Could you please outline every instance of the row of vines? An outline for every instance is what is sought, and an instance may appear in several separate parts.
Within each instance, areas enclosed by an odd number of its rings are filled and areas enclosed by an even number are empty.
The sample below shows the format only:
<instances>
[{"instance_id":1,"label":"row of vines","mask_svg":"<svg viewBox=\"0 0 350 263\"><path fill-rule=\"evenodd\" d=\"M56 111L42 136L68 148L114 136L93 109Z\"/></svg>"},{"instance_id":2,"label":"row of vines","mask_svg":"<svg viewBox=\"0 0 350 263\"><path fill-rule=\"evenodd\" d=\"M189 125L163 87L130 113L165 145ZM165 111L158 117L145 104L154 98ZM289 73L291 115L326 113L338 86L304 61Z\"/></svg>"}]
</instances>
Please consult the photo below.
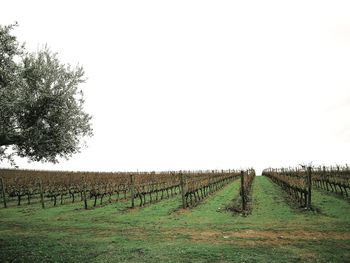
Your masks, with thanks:
<instances>
[{"instance_id":1,"label":"row of vines","mask_svg":"<svg viewBox=\"0 0 350 263\"><path fill-rule=\"evenodd\" d=\"M269 177L273 182L277 184L291 196L296 201L302 206L310 209L311 207L312 186L331 192L337 193L347 197L349 196L350 186L350 170L348 166L343 167L339 166L333 167L324 167L283 168L277 169L270 168L263 171L263 175Z\"/></svg>"},{"instance_id":2,"label":"row of vines","mask_svg":"<svg viewBox=\"0 0 350 263\"><path fill-rule=\"evenodd\" d=\"M245 171L241 171L241 179L240 194L242 206L242 211L247 211L248 209L248 203L251 202L251 193L253 181L255 177L255 170L251 169Z\"/></svg>"},{"instance_id":3,"label":"row of vines","mask_svg":"<svg viewBox=\"0 0 350 263\"><path fill-rule=\"evenodd\" d=\"M130 183L127 175L122 173L103 173L81 172L42 171L28 170L2 169L0 171L2 199L5 208L8 203L16 202L19 207L24 201L28 204L40 202L43 208L50 202L54 206L68 202L73 203L81 201L87 202L87 199L93 199L95 207L99 198L101 204L106 197L110 203L112 200L112 196L115 196L117 202L121 198L127 198Z\"/></svg>"},{"instance_id":4,"label":"row of vines","mask_svg":"<svg viewBox=\"0 0 350 263\"><path fill-rule=\"evenodd\" d=\"M316 187L327 191L341 194L343 196L349 197L350 185L350 170L348 166L344 166L328 167L322 166L324 167L318 167L313 169L312 174L312 179L313 183Z\"/></svg>"},{"instance_id":5,"label":"row of vines","mask_svg":"<svg viewBox=\"0 0 350 263\"><path fill-rule=\"evenodd\" d=\"M239 177L241 171L228 170L187 171L169 172L137 172L133 173L121 172L112 173L100 172L74 172L52 171L19 170L15 169L0 169L0 187L1 193L0 200L5 208L9 205L37 204L45 208L45 206L55 206L67 203L83 202L85 209L89 208L87 204L92 202L94 207L106 203L131 200L131 207L154 203L181 193L184 208L189 207L193 207L210 194L220 189L226 184Z\"/></svg>"},{"instance_id":6,"label":"row of vines","mask_svg":"<svg viewBox=\"0 0 350 263\"><path fill-rule=\"evenodd\" d=\"M271 168L265 169L261 175L269 177L272 181L278 185L285 191L297 202L303 207L311 208L311 182L310 178L311 174L311 167L307 168L309 169L288 168L273 169Z\"/></svg>"},{"instance_id":7,"label":"row of vines","mask_svg":"<svg viewBox=\"0 0 350 263\"><path fill-rule=\"evenodd\" d=\"M226 185L230 182L238 178L240 174L240 171L231 170L223 170L220 172L211 171L201 172L193 172L181 173L181 188L183 189L182 194L182 200L183 208L192 207L197 205L200 201L204 199L212 193L217 191Z\"/></svg>"}]
</instances>

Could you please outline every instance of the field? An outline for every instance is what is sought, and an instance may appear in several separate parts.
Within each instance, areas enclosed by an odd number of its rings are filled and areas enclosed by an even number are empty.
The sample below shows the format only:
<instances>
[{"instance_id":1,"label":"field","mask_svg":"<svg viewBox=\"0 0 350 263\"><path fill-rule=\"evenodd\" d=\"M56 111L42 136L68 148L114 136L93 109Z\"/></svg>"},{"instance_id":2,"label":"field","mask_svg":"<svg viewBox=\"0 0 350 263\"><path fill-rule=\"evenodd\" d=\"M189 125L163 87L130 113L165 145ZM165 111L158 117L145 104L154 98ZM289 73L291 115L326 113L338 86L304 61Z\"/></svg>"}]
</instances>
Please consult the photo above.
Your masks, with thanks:
<instances>
[{"instance_id":1,"label":"field","mask_svg":"<svg viewBox=\"0 0 350 263\"><path fill-rule=\"evenodd\" d=\"M225 210L238 198L240 183L237 179L216 192L192 209L182 209L181 196L177 195L157 203L140 208L130 209L130 199L94 208L90 199L89 209L85 210L81 203L67 204L54 207L48 206L42 209L39 204L13 206L6 209L0 207L0 262L214 262L350 262L350 205L349 200L336 195L313 189L312 207L316 210L310 211L293 206L286 194L266 177L255 177L252 192L252 214L245 216Z\"/></svg>"}]
</instances>

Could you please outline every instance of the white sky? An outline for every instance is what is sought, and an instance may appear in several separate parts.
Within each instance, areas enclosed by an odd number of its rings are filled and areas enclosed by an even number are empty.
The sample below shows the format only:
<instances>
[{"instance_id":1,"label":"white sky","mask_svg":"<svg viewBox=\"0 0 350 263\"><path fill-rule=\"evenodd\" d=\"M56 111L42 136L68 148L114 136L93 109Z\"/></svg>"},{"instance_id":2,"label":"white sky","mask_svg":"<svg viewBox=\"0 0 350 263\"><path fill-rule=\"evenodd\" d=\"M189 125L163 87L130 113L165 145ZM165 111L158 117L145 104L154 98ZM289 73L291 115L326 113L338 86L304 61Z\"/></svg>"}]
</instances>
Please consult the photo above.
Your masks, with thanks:
<instances>
[{"instance_id":1,"label":"white sky","mask_svg":"<svg viewBox=\"0 0 350 263\"><path fill-rule=\"evenodd\" d=\"M267 167L294 166L300 163L331 164L349 162L350 146L350 1L178 1L31 1L1 0L0 24L4 25L18 21L20 25L14 32L20 41L25 41L27 49L34 51L46 44L57 53L62 61L84 66L88 80L83 86L86 102L86 111L93 115L94 137L87 141L88 147L79 154L57 165L18 161L21 168L112 171L138 170L220 169L254 167L258 172Z\"/></svg>"}]
</instances>

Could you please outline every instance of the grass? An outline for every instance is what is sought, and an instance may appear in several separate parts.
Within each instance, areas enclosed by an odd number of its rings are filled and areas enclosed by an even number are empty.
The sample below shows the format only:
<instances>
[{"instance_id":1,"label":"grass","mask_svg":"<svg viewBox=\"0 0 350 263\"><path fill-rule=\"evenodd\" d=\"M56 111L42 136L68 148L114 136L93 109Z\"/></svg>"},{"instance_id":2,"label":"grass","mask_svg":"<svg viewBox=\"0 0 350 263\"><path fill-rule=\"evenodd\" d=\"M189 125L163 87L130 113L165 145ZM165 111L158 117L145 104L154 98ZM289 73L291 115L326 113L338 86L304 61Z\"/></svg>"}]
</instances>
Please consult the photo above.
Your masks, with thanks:
<instances>
[{"instance_id":1,"label":"grass","mask_svg":"<svg viewBox=\"0 0 350 263\"><path fill-rule=\"evenodd\" d=\"M99 208L86 210L82 209L82 203L70 204L42 209L37 205L0 209L0 262L155 262L274 262L349 262L350 254L350 204L342 199L316 191L313 192L313 204L319 213L307 211L289 206L282 191L265 177L257 177L253 185L252 214L246 217L226 211L225 207L238 197L239 182L235 181L207 199L195 208L188 210L181 209L181 197L177 196L143 208L129 209L129 201L115 203Z\"/></svg>"}]
</instances>

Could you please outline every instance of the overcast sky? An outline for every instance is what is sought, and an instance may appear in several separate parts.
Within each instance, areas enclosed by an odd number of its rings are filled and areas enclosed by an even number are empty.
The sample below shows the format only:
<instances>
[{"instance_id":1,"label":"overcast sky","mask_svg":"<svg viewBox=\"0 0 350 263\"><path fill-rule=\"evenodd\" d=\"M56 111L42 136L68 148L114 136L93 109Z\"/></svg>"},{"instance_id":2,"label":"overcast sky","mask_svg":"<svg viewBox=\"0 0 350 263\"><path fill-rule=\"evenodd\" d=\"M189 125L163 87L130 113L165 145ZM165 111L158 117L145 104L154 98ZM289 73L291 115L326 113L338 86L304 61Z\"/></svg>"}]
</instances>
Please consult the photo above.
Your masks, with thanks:
<instances>
[{"instance_id":1,"label":"overcast sky","mask_svg":"<svg viewBox=\"0 0 350 263\"><path fill-rule=\"evenodd\" d=\"M2 1L0 20L2 25L18 22L20 26L14 31L19 40L25 42L28 50L35 51L46 44L59 55L60 61L83 65L88 80L82 87L85 93L86 109L93 117L94 137L87 140L87 148L67 161L62 161L57 165L17 161L21 168L113 171L140 170L220 169L254 167L260 172L265 167L295 166L301 163L330 164L350 162L350 1L178 1L28 1Z\"/></svg>"}]
</instances>

